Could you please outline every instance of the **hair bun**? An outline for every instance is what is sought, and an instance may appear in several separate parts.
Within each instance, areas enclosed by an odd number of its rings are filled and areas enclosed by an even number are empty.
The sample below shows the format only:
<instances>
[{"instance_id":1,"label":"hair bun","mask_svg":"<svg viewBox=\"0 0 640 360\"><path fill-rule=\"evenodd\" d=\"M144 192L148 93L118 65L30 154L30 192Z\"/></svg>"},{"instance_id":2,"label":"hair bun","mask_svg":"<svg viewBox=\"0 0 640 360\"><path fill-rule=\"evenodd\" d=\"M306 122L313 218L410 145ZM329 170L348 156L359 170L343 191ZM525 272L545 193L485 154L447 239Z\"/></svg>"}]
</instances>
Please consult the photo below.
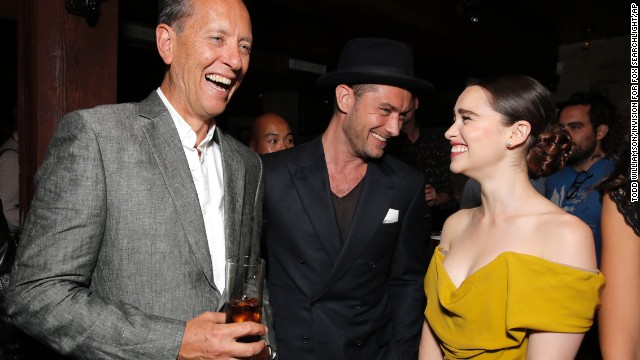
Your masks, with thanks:
<instances>
[{"instance_id":1,"label":"hair bun","mask_svg":"<svg viewBox=\"0 0 640 360\"><path fill-rule=\"evenodd\" d=\"M535 143L530 149L527 158L528 167L534 178L551 175L564 167L568 159L572 145L572 141L569 133L558 125L554 124L547 127L544 131L539 134Z\"/></svg>"}]
</instances>

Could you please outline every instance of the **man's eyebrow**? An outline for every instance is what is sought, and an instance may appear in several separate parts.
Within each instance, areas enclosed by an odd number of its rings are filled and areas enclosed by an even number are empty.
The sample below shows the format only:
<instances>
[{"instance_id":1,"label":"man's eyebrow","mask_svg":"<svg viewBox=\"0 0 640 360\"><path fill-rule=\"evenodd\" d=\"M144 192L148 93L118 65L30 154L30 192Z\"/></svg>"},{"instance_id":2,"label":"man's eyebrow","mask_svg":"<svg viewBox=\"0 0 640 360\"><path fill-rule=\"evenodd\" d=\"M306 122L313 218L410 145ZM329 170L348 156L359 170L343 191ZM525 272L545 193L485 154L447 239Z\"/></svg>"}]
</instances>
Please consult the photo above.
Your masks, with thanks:
<instances>
[{"instance_id":1,"label":"man's eyebrow","mask_svg":"<svg viewBox=\"0 0 640 360\"><path fill-rule=\"evenodd\" d=\"M212 29L213 32L218 33L225 36L229 36L230 32L225 28L223 27L216 27ZM239 38L240 43L241 42L247 42L251 44L253 43L253 38L249 36L243 36Z\"/></svg>"},{"instance_id":2,"label":"man's eyebrow","mask_svg":"<svg viewBox=\"0 0 640 360\"><path fill-rule=\"evenodd\" d=\"M387 102L384 102L380 104L380 107L386 108L390 108L392 111L400 113L400 110L401 109L396 106L392 104ZM410 111L410 109L405 112L401 113L402 114L404 115Z\"/></svg>"}]
</instances>

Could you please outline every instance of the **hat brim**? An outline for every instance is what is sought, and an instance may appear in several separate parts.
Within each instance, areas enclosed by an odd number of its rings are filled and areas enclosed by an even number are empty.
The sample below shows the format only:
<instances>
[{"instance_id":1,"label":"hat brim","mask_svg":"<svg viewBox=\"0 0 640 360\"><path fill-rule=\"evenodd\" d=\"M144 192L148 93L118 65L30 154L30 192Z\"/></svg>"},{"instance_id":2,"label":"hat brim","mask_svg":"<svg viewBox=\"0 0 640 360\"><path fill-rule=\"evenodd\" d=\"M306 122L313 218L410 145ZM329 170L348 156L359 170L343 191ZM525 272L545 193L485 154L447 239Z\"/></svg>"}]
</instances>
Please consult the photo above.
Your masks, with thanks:
<instances>
[{"instance_id":1,"label":"hat brim","mask_svg":"<svg viewBox=\"0 0 640 360\"><path fill-rule=\"evenodd\" d=\"M413 91L431 91L435 88L430 82L417 78L408 76L404 76L400 74L391 74L380 72L370 72L346 71L336 71L324 75L318 78L316 82L316 86L323 87L336 86L340 84L354 85L359 84L377 84L394 86Z\"/></svg>"}]
</instances>

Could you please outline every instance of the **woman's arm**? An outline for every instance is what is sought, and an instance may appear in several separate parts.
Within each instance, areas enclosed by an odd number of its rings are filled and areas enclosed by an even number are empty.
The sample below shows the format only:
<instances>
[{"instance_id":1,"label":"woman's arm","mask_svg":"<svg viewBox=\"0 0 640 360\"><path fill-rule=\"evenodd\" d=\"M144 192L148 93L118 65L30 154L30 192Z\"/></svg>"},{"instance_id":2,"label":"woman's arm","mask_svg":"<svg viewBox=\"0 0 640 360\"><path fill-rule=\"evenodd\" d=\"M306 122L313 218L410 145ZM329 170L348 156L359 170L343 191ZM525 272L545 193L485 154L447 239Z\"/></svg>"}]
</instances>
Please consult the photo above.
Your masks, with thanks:
<instances>
[{"instance_id":1,"label":"woman's arm","mask_svg":"<svg viewBox=\"0 0 640 360\"><path fill-rule=\"evenodd\" d=\"M420 344L419 353L419 360L443 359L443 354L440 348L435 336L432 331L425 317L423 324L423 326Z\"/></svg>"},{"instance_id":2,"label":"woman's arm","mask_svg":"<svg viewBox=\"0 0 640 360\"><path fill-rule=\"evenodd\" d=\"M597 269L594 242L591 229L582 221L573 215L564 213L552 215L554 219L544 224L544 239L549 241L544 242L544 258L550 261L589 271ZM585 334L578 332L549 332L533 331L529 336L529 341L527 349L527 360L574 360ZM596 293L592 293L591 301L595 301Z\"/></svg>"},{"instance_id":3,"label":"woman's arm","mask_svg":"<svg viewBox=\"0 0 640 360\"><path fill-rule=\"evenodd\" d=\"M526 360L573 360L579 348L585 333L561 333L539 332L534 332L529 337L529 341Z\"/></svg>"},{"instance_id":4,"label":"woman's arm","mask_svg":"<svg viewBox=\"0 0 640 360\"><path fill-rule=\"evenodd\" d=\"M625 222L622 214L618 212L616 205L607 194L603 199L601 223L602 233L602 271L606 279L606 285L601 297L601 307L598 315L600 344L603 358L620 360L633 359L640 359L640 239Z\"/></svg>"}]
</instances>

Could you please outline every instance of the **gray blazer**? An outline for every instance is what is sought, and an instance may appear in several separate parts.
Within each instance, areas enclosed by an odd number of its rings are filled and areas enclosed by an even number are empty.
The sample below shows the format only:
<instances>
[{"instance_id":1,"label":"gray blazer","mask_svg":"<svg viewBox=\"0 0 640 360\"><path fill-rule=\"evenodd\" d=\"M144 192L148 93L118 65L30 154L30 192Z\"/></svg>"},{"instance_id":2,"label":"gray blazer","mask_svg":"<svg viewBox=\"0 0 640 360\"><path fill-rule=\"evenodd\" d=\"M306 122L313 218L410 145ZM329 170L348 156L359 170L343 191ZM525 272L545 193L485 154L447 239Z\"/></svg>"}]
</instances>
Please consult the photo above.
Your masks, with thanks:
<instances>
[{"instance_id":1,"label":"gray blazer","mask_svg":"<svg viewBox=\"0 0 640 360\"><path fill-rule=\"evenodd\" d=\"M176 359L187 320L205 311L219 311L224 304L212 278L212 265L197 193L177 131L168 111L155 91L140 103L101 106L68 114L62 119L50 143L46 158L36 177L37 190L25 226L12 275L8 304L10 315L18 326L63 354L85 359ZM217 130L224 168L224 198L226 249L228 257L258 255L262 220L263 179L260 158L243 144ZM270 328L270 313L267 299L265 319Z\"/></svg>"}]
</instances>

